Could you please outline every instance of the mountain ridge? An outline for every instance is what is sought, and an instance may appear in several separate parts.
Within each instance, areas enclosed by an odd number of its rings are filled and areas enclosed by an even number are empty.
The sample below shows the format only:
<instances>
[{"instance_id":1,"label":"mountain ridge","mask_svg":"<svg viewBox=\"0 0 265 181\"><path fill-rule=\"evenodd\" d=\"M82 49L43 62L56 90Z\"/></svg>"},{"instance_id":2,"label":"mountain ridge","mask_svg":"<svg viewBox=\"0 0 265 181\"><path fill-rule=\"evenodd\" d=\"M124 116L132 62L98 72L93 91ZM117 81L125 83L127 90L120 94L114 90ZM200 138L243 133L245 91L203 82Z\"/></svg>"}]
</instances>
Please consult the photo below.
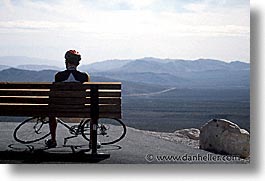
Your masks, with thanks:
<instances>
[{"instance_id":1,"label":"mountain ridge","mask_svg":"<svg viewBox=\"0 0 265 181\"><path fill-rule=\"evenodd\" d=\"M187 62L185 63L206 62L217 62L227 64L233 64L237 63L250 65L247 63L237 60L229 62L227 62L220 60L215 59L203 58L193 60L183 59L174 59L166 58L164 59L152 57L143 57L145 58L133 59L113 59L107 60L81 65L82 66L89 66L102 68L100 67L108 65L107 68L110 69L114 66L119 67L133 61L143 61L161 63L179 62L180 63ZM37 65L56 66L60 68L65 66L63 61L53 60L49 59L32 57L22 56L0 56L0 65L12 67L14 67L26 65ZM82 60L81 63L82 64Z\"/></svg>"},{"instance_id":2,"label":"mountain ridge","mask_svg":"<svg viewBox=\"0 0 265 181\"><path fill-rule=\"evenodd\" d=\"M228 63L220 60L208 59L187 60L177 59L161 59L150 57L152 58L146 58L131 60L108 60L101 62L93 63L83 66L79 68L87 71L86 67L88 67L94 72L144 72L165 73L169 73L175 75L175 72L181 72L200 71L211 70L238 69L236 68L245 69L249 69L249 63L246 63L238 61L233 61ZM100 69L98 68L99 64L101 67ZM110 68L109 65L113 65Z\"/></svg>"},{"instance_id":3,"label":"mountain ridge","mask_svg":"<svg viewBox=\"0 0 265 181\"><path fill-rule=\"evenodd\" d=\"M94 63L87 65L80 65L79 69L88 73L93 77L100 77L104 79L126 82L137 84L152 85L165 87L190 88L223 88L228 87L245 88L249 88L250 64L238 61L229 62L229 63L218 60L208 59L187 60L175 59L162 59L150 57L139 59L117 60L117 59ZM1 67L8 68L0 71L0 80L4 81L9 80L40 81L46 80L49 81L53 81L53 77L56 71L59 71L59 67L39 65L17 65L17 68L12 68L3 66ZM22 72L21 68L29 69L38 71L38 73L34 72ZM52 69L53 74L49 73L52 71L44 71L41 69L48 70ZM49 80L45 77L49 77ZM7 79L8 76L11 79Z\"/></svg>"}]
</instances>

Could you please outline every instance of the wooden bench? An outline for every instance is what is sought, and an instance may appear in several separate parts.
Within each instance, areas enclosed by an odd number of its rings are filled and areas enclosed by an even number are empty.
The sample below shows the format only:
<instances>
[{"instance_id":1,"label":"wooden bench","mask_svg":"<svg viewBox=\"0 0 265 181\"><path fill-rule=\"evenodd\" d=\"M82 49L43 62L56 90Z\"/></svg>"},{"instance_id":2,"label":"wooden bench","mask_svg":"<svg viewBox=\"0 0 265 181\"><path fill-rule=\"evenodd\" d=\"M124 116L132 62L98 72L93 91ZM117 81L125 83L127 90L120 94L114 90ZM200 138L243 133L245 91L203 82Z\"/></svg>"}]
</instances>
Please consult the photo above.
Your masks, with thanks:
<instances>
[{"instance_id":1,"label":"wooden bench","mask_svg":"<svg viewBox=\"0 0 265 181\"><path fill-rule=\"evenodd\" d=\"M43 83L27 82L23 83L19 82L0 82L0 116L19 116L42 117L52 117L85 118L91 118L90 133L90 139L92 142L92 154L97 154L97 133L96 126L99 118L114 118L121 119L121 82L99 82L77 83L70 82L64 83L63 82L57 83Z\"/></svg>"}]
</instances>

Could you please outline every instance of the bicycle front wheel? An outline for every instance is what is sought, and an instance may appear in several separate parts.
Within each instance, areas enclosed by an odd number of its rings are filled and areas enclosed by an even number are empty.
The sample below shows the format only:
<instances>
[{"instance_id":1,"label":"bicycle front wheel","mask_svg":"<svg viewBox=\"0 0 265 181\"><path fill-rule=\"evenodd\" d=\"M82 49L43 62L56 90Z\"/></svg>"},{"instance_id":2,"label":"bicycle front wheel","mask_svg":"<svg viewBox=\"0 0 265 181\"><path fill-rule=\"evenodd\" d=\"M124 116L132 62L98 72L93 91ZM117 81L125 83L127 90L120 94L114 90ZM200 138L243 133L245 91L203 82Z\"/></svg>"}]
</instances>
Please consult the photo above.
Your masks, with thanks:
<instances>
[{"instance_id":1,"label":"bicycle front wheel","mask_svg":"<svg viewBox=\"0 0 265 181\"><path fill-rule=\"evenodd\" d=\"M18 125L15 129L13 135L15 140L18 142L25 144L36 142L45 138L49 136L50 134L49 123L49 118L46 118L35 117L27 119Z\"/></svg>"},{"instance_id":2,"label":"bicycle front wheel","mask_svg":"<svg viewBox=\"0 0 265 181\"><path fill-rule=\"evenodd\" d=\"M118 142L125 137L126 133L126 127L124 123L121 120L113 118L114 119L106 118L102 118L98 120L97 135L97 140L103 145L113 144ZM89 119L85 121L81 129L82 135L86 140L90 141L90 119Z\"/></svg>"}]
</instances>

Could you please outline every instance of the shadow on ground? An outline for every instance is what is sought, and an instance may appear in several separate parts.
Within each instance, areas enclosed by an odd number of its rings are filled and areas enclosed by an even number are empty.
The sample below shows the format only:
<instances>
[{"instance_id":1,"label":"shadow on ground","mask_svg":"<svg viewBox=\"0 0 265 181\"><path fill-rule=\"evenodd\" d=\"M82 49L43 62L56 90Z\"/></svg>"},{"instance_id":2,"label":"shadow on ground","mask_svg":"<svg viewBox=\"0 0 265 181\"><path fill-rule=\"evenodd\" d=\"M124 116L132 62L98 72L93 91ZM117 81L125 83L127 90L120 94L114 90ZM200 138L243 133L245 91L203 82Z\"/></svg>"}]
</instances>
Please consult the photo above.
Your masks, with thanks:
<instances>
[{"instance_id":1,"label":"shadow on ground","mask_svg":"<svg viewBox=\"0 0 265 181\"><path fill-rule=\"evenodd\" d=\"M25 152L5 151L1 151L0 154L0 159L2 163L35 163L33 164L40 163L96 163L109 158L111 156L108 154L100 154L94 155L83 152L73 153L50 153L43 150L36 150L38 151L31 152L23 151Z\"/></svg>"},{"instance_id":2,"label":"shadow on ground","mask_svg":"<svg viewBox=\"0 0 265 181\"><path fill-rule=\"evenodd\" d=\"M16 163L14 164L21 163L23 164L28 163L35 163L33 164L42 163L97 163L106 159L110 158L110 154L106 153L101 153L102 151L107 152L113 150L120 150L122 146L116 145L112 145L108 147L103 147L98 151L99 153L95 155L90 153L91 151L90 149L83 146L66 146L55 148L50 149L43 147L36 148L32 145L11 144L7 147L11 150L0 151L0 163Z\"/></svg>"}]
</instances>

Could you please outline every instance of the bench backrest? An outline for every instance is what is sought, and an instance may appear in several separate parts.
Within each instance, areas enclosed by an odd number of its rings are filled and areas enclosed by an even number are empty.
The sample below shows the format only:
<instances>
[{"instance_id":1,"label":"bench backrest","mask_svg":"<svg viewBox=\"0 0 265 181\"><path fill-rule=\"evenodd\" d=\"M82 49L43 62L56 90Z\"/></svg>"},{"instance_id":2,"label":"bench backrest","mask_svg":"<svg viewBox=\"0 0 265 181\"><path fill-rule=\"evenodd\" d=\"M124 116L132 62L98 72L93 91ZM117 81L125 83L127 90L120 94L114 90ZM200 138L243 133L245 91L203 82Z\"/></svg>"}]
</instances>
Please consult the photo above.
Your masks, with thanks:
<instances>
[{"instance_id":1,"label":"bench backrest","mask_svg":"<svg viewBox=\"0 0 265 181\"><path fill-rule=\"evenodd\" d=\"M62 117L85 118L95 117L98 118L121 118L121 82L99 82L77 83L68 82L66 83L34 83L30 82L28 83L0 82L0 116L51 116Z\"/></svg>"}]
</instances>

